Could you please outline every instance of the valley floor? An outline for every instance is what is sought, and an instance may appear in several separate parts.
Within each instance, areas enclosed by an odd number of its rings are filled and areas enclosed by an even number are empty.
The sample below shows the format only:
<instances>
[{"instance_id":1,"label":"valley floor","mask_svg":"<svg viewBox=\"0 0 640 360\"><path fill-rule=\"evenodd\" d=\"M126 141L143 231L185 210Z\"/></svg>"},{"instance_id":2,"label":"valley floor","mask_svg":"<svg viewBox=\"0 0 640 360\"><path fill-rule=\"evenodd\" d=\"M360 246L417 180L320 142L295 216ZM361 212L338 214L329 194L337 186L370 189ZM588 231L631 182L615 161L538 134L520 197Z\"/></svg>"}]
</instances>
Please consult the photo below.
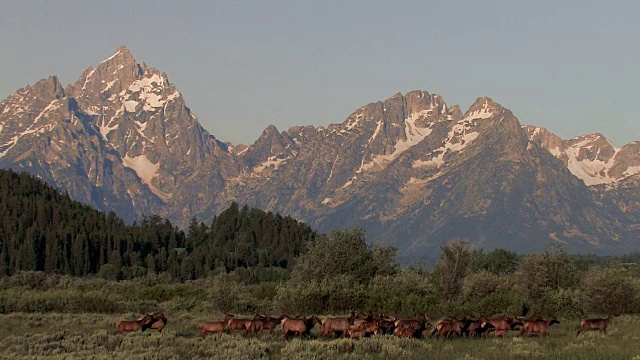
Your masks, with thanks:
<instances>
[{"instance_id":1,"label":"valley floor","mask_svg":"<svg viewBox=\"0 0 640 360\"><path fill-rule=\"evenodd\" d=\"M0 315L0 359L38 359L46 357L52 359L190 359L205 358L228 359L421 359L595 359L640 359L640 316L632 315L621 316L612 321L606 335L588 333L575 337L578 319L560 319L561 324L552 326L547 337L522 338L512 331L506 338L458 339L443 340L429 339L401 339L390 336L379 336L362 340L340 339L318 339L313 331L311 338L284 340L278 328L273 334L263 333L250 338L237 334L201 338L196 327L198 323L216 318L203 318L186 313L170 314L167 327L162 334L150 329L142 333L114 334L114 324L125 317L111 314L13 313ZM130 314L128 318L134 318L137 314Z\"/></svg>"}]
</instances>

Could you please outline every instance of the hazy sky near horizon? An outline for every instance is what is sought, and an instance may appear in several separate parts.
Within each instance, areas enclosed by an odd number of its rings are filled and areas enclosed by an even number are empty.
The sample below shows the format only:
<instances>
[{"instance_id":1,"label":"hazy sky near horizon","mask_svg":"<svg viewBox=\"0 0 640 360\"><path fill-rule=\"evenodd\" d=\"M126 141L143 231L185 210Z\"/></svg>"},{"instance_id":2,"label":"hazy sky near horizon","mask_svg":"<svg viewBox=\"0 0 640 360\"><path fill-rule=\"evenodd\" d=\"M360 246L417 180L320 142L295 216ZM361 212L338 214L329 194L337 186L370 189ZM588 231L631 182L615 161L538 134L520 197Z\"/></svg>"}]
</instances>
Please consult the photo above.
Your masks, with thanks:
<instances>
[{"instance_id":1,"label":"hazy sky near horizon","mask_svg":"<svg viewBox=\"0 0 640 360\"><path fill-rule=\"evenodd\" d=\"M129 48L136 59L167 73L205 129L224 142L252 144L270 123L282 131L294 125L324 125L343 122L351 112L368 103L386 99L396 93L420 89L441 95L449 105L459 104L464 111L478 96L488 96L512 111L522 123L545 127L564 138L600 131L617 146L640 139L639 85L640 81L640 1L594 1L582 0L552 1L224 1L43 1L6 2L0 15L0 79L0 99L49 75L57 74L65 85L74 82L89 65L95 66L123 44Z\"/></svg>"}]
</instances>

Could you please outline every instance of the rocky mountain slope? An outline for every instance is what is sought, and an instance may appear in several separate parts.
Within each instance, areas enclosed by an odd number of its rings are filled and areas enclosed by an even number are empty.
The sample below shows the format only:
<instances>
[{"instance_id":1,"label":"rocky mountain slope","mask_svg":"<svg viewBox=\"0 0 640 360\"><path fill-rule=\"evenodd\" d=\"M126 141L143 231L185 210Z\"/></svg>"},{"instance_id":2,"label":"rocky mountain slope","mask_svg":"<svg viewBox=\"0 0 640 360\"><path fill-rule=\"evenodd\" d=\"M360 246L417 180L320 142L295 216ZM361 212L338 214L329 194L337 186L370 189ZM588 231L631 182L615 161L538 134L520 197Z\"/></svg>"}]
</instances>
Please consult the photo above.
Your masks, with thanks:
<instances>
[{"instance_id":1,"label":"rocky mountain slope","mask_svg":"<svg viewBox=\"0 0 640 360\"><path fill-rule=\"evenodd\" d=\"M398 247L402 256L419 257L433 252L441 242L460 237L485 248L501 247L519 251L537 251L554 241L575 252L616 253L640 249L640 141L617 148L599 134L587 135L564 141L542 127L522 126L512 112L486 97L479 98L464 114L457 106L448 106L439 95L417 90L360 107L343 122L325 127L301 126L281 131L270 125L254 144L233 146L221 142L202 128L166 75L143 63L138 65L127 48L122 47L95 68L89 67L75 83L64 88L55 76L19 90L0 103L0 166L33 173L79 200L105 211L112 210L131 221L141 214L159 214L184 227L193 215L206 222L233 201L292 215L324 231L337 227L364 226L369 237Z\"/></svg>"}]
</instances>

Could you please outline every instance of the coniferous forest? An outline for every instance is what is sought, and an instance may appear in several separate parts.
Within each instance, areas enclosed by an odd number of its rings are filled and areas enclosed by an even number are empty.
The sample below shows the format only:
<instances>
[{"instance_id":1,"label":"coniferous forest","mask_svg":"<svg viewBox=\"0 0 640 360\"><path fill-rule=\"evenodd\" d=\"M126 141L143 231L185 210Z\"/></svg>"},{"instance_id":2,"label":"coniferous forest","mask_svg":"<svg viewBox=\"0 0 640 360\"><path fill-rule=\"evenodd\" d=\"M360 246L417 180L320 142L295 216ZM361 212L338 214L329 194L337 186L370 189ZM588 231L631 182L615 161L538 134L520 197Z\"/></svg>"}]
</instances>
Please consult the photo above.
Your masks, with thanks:
<instances>
[{"instance_id":1,"label":"coniferous forest","mask_svg":"<svg viewBox=\"0 0 640 360\"><path fill-rule=\"evenodd\" d=\"M231 271L238 267L274 267L287 268L290 262L304 250L306 242L314 239L317 235L310 227L292 218L232 203L230 207L214 218L209 226L192 218L187 234L157 215L142 218L128 226L112 212L106 214L71 199L45 183L26 174L0 170L0 276L11 275L21 271L38 271L77 276L96 274L113 279L126 279L153 273L168 273L181 280L201 278L213 270Z\"/></svg>"}]
</instances>

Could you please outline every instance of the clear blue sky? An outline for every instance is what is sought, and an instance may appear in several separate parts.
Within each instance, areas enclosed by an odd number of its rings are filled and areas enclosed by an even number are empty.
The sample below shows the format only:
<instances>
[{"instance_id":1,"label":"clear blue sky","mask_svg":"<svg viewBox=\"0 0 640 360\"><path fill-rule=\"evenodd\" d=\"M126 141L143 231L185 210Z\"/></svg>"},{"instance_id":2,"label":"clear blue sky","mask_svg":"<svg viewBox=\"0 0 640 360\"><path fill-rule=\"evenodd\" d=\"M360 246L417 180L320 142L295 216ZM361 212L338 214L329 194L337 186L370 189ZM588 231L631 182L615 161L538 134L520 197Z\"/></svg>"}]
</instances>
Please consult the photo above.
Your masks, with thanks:
<instances>
[{"instance_id":1,"label":"clear blue sky","mask_svg":"<svg viewBox=\"0 0 640 360\"><path fill-rule=\"evenodd\" d=\"M523 124L543 126L564 138L600 131L617 145L640 139L639 85L640 81L640 1L396 1L41 1L12 1L3 4L0 15L0 95L2 99L19 88L55 73L66 84L74 82L89 65L96 65L124 43L138 60L166 72L204 127L222 141L251 144L270 123L282 131L294 125L325 125L344 121L350 113L366 103L384 99L396 93L419 89L442 95L449 105L458 104L465 110L478 96L489 96L514 112Z\"/></svg>"}]
</instances>

